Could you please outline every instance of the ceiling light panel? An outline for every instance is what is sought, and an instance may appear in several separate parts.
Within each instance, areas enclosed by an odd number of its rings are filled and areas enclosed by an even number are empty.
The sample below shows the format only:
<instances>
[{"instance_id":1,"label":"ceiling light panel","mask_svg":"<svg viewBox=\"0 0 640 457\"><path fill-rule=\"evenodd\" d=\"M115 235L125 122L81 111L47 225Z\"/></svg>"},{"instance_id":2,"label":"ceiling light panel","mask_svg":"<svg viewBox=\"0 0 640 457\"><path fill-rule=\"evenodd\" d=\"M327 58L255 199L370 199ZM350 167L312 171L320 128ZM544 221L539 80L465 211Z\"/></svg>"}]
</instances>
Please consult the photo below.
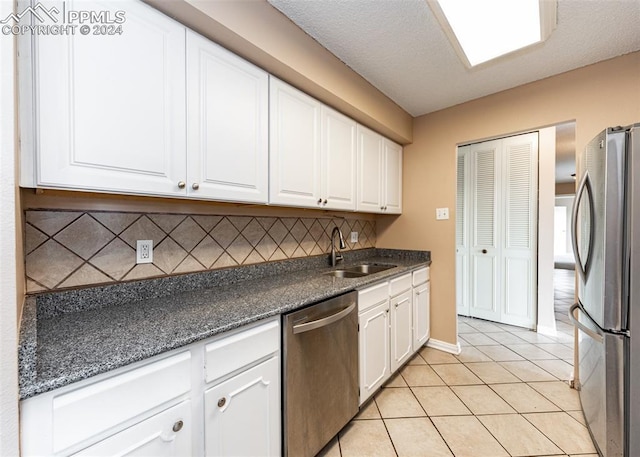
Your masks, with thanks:
<instances>
[{"instance_id":1,"label":"ceiling light panel","mask_svg":"<svg viewBox=\"0 0 640 457\"><path fill-rule=\"evenodd\" d=\"M555 1L542 0L542 4L537 0L431 0L429 3L465 64L472 67L545 40L555 25ZM552 27L542 23L550 19L554 22ZM554 14L547 14L550 9Z\"/></svg>"}]
</instances>

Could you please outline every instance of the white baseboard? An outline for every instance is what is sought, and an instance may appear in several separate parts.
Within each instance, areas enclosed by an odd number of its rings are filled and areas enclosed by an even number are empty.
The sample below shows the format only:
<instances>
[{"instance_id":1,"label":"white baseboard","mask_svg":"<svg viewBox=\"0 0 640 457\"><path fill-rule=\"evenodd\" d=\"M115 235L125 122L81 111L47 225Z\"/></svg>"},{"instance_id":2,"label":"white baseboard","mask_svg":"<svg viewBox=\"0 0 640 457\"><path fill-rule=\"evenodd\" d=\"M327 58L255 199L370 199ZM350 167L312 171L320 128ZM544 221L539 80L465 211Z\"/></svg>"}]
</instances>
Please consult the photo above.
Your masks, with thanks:
<instances>
[{"instance_id":1,"label":"white baseboard","mask_svg":"<svg viewBox=\"0 0 640 457\"><path fill-rule=\"evenodd\" d=\"M537 333L553 336L557 335L557 330L554 325L553 327L547 326L538 325L536 328Z\"/></svg>"},{"instance_id":2,"label":"white baseboard","mask_svg":"<svg viewBox=\"0 0 640 457\"><path fill-rule=\"evenodd\" d=\"M426 344L427 347L429 347L446 352L456 355L460 354L461 350L461 347L459 343L453 344L430 338Z\"/></svg>"}]
</instances>

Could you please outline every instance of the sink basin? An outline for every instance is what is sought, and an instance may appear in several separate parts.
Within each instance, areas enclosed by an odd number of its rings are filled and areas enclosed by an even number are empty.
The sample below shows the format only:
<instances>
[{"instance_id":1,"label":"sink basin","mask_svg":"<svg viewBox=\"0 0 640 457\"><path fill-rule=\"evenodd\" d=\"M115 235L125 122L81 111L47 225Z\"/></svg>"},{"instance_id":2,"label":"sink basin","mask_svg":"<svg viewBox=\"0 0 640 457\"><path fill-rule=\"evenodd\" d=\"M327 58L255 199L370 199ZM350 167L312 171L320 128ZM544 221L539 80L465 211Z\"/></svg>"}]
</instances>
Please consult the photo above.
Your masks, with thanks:
<instances>
[{"instance_id":1,"label":"sink basin","mask_svg":"<svg viewBox=\"0 0 640 457\"><path fill-rule=\"evenodd\" d=\"M359 277L366 276L369 274L367 273L348 270L335 270L328 272L324 273L324 275L335 276L333 277L344 278L354 278Z\"/></svg>"},{"instance_id":2,"label":"sink basin","mask_svg":"<svg viewBox=\"0 0 640 457\"><path fill-rule=\"evenodd\" d=\"M396 267L396 265L370 264L363 264L343 269L335 270L329 272L323 273L326 275L332 276L340 278L355 278L365 276L387 270Z\"/></svg>"},{"instance_id":3,"label":"sink basin","mask_svg":"<svg viewBox=\"0 0 640 457\"><path fill-rule=\"evenodd\" d=\"M387 270L396 267L396 265L374 264L361 264L345 269L346 271L350 271L367 274L372 274Z\"/></svg>"}]
</instances>

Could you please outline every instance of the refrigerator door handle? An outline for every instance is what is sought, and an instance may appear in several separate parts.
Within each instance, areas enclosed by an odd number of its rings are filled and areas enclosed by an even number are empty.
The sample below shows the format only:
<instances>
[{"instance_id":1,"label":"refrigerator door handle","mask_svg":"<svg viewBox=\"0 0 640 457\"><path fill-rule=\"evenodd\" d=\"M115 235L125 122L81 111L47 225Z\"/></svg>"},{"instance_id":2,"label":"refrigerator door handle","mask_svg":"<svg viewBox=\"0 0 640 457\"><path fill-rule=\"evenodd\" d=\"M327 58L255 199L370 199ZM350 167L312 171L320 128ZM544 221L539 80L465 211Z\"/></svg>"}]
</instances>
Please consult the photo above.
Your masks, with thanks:
<instances>
[{"instance_id":1,"label":"refrigerator door handle","mask_svg":"<svg viewBox=\"0 0 640 457\"><path fill-rule=\"evenodd\" d=\"M587 327L578 320L576 313L576 311L581 311L580 304L576 303L570 307L568 312L568 316L572 324L588 335L590 337L599 343L603 343L604 336L599 330L597 326L598 331L595 331Z\"/></svg>"},{"instance_id":2,"label":"refrigerator door handle","mask_svg":"<svg viewBox=\"0 0 640 457\"><path fill-rule=\"evenodd\" d=\"M572 245L578 271L585 283L590 270L592 258L592 253L595 241L594 231L595 227L595 221L593 195L591 181L587 172L585 173L577 190L572 213ZM586 191L589 207L589 239L588 250L586 256L586 261L584 262L580 255L577 236L578 222L578 209L583 196Z\"/></svg>"}]
</instances>

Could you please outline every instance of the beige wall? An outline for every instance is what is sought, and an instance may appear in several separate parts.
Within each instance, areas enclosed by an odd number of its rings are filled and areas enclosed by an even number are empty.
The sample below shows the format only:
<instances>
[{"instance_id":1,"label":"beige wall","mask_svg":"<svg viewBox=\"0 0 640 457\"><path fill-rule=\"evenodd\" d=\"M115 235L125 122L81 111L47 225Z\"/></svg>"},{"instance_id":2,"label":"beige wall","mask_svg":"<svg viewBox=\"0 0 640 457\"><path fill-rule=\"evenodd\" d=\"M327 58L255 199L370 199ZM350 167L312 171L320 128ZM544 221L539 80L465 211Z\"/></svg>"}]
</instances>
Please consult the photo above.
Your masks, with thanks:
<instances>
[{"instance_id":1,"label":"beige wall","mask_svg":"<svg viewBox=\"0 0 640 457\"><path fill-rule=\"evenodd\" d=\"M412 117L359 75L352 70L264 0L242 1L214 0L144 0L149 4L171 16L189 27L300 89L378 132L402 144L410 143L412 136Z\"/></svg>"},{"instance_id":2,"label":"beige wall","mask_svg":"<svg viewBox=\"0 0 640 457\"><path fill-rule=\"evenodd\" d=\"M576 120L576 150L580 151L593 136L608 126L623 125L640 121L640 51L496 94L414 119L414 142L404 149L403 215L397 218L381 217L378 222L378 247L428 249L432 251L432 338L450 343L456 343L455 282L455 254L456 146L462 143L504 135L572 120ZM436 207L450 207L451 218L446 221L435 221Z\"/></svg>"}]
</instances>

